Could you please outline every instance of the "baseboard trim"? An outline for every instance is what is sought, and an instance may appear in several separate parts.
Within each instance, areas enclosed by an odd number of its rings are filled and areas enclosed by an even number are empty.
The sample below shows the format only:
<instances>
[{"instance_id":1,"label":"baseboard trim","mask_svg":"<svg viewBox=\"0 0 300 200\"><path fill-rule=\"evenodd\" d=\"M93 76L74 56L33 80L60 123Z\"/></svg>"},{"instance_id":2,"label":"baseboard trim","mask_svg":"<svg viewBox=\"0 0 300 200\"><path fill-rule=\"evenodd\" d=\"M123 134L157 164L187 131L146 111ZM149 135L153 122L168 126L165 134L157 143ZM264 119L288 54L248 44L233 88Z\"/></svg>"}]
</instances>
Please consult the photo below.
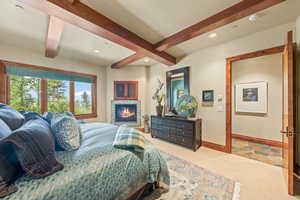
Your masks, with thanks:
<instances>
[{"instance_id":1,"label":"baseboard trim","mask_svg":"<svg viewBox=\"0 0 300 200\"><path fill-rule=\"evenodd\" d=\"M227 153L229 153L226 147L226 146L210 142L206 141L202 141L202 146L208 148L219 151Z\"/></svg>"},{"instance_id":2,"label":"baseboard trim","mask_svg":"<svg viewBox=\"0 0 300 200\"><path fill-rule=\"evenodd\" d=\"M282 142L275 141L271 140L258 138L254 137L246 136L238 134L232 134L232 138L248 141L249 141L261 144L277 147L282 148L283 146Z\"/></svg>"}]
</instances>

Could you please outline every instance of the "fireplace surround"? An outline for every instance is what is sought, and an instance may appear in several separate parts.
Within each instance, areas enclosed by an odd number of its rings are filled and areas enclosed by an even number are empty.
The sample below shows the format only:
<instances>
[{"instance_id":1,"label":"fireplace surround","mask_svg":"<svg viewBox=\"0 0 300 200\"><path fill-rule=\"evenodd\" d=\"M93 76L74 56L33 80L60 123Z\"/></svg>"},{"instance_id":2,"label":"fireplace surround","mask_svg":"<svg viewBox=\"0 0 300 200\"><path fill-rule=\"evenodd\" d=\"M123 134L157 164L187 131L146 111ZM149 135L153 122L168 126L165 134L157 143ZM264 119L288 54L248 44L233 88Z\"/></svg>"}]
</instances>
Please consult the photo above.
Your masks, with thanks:
<instances>
[{"instance_id":1,"label":"fireplace surround","mask_svg":"<svg viewBox=\"0 0 300 200\"><path fill-rule=\"evenodd\" d=\"M112 113L111 111L112 117L112 123L118 125L126 124L130 126L137 127L139 127L141 124L141 103L140 101L132 100L113 100L111 106L112 104Z\"/></svg>"}]
</instances>

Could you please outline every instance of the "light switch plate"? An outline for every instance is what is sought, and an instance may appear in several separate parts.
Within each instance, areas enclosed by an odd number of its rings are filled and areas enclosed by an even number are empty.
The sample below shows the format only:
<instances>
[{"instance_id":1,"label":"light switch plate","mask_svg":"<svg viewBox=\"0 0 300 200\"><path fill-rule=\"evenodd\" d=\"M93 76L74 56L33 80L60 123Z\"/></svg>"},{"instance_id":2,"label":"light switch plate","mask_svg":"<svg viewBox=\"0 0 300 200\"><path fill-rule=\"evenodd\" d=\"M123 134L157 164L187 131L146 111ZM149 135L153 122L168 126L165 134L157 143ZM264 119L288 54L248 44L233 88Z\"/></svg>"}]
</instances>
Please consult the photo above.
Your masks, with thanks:
<instances>
[{"instance_id":1,"label":"light switch plate","mask_svg":"<svg viewBox=\"0 0 300 200\"><path fill-rule=\"evenodd\" d=\"M217 110L219 112L223 112L223 106L222 105L218 105Z\"/></svg>"},{"instance_id":2,"label":"light switch plate","mask_svg":"<svg viewBox=\"0 0 300 200\"><path fill-rule=\"evenodd\" d=\"M223 100L223 96L222 95L218 95L217 99L218 101L222 101Z\"/></svg>"}]
</instances>

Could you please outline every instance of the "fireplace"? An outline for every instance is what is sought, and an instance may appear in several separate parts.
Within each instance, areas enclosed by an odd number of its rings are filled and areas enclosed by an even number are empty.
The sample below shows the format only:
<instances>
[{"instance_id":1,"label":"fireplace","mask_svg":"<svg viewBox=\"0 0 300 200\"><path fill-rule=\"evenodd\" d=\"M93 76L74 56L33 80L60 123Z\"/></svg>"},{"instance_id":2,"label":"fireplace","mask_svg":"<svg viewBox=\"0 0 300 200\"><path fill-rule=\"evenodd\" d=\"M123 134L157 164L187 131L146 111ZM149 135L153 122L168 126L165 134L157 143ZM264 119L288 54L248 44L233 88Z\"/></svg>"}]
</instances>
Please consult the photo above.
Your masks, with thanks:
<instances>
[{"instance_id":1,"label":"fireplace","mask_svg":"<svg viewBox=\"0 0 300 200\"><path fill-rule=\"evenodd\" d=\"M137 105L135 104L116 104L115 115L115 121L118 122L136 122L137 120Z\"/></svg>"},{"instance_id":2,"label":"fireplace","mask_svg":"<svg viewBox=\"0 0 300 200\"><path fill-rule=\"evenodd\" d=\"M141 122L141 105L140 101L132 100L113 100L112 103L112 123L118 125L127 124L127 125L136 127L140 126Z\"/></svg>"}]
</instances>

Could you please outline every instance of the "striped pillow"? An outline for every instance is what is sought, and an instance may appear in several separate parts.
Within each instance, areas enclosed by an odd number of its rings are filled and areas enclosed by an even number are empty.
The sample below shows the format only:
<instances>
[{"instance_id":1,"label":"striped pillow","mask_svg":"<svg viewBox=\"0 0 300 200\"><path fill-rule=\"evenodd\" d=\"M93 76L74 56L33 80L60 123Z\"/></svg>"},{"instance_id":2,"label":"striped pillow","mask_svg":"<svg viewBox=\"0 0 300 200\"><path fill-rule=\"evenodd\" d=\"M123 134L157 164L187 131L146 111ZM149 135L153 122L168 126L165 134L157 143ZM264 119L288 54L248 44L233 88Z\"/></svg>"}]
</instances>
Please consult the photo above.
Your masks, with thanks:
<instances>
[{"instance_id":1,"label":"striped pillow","mask_svg":"<svg viewBox=\"0 0 300 200\"><path fill-rule=\"evenodd\" d=\"M126 125L123 125L119 127L115 138L113 144L114 147L117 148L129 150L133 150L137 152L143 152L145 147L145 138L142 132L139 131Z\"/></svg>"}]
</instances>

